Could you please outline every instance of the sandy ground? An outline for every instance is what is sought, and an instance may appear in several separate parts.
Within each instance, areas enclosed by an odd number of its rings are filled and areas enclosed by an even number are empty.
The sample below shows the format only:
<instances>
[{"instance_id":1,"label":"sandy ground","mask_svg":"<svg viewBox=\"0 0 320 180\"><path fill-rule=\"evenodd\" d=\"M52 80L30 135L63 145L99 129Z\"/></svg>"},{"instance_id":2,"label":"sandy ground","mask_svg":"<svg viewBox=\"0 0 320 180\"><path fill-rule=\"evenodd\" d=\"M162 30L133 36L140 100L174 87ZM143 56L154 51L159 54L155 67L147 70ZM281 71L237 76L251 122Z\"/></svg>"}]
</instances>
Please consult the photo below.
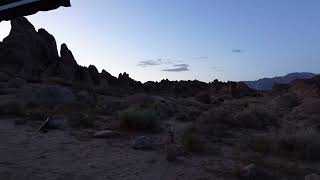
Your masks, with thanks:
<instances>
[{"instance_id":1,"label":"sandy ground","mask_svg":"<svg viewBox=\"0 0 320 180\"><path fill-rule=\"evenodd\" d=\"M219 175L219 173L210 170L211 165L213 170L215 166L219 166L222 160L210 160L205 157L189 158L183 158L175 162L166 162L164 153L160 151L144 151L132 149L130 145L132 141L130 138L124 139L90 139L86 141L81 141L73 135L70 130L51 130L46 133L35 133L36 128L26 125L15 125L14 120L0 119L0 179L7 180L86 180L91 179L95 180L116 179L141 180L170 180L179 179L183 180L194 179L227 179Z\"/></svg>"}]
</instances>

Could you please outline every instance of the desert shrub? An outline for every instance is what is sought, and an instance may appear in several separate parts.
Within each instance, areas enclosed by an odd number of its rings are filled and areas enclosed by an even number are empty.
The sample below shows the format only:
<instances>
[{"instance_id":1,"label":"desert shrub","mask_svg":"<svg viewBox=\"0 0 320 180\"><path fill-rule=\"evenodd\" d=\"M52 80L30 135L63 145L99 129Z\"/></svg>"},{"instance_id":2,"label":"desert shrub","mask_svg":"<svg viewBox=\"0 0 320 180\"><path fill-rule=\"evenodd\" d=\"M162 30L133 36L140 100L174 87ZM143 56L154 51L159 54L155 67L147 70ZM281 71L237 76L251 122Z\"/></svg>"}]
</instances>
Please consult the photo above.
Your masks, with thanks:
<instances>
[{"instance_id":1,"label":"desert shrub","mask_svg":"<svg viewBox=\"0 0 320 180\"><path fill-rule=\"evenodd\" d=\"M181 139L181 143L184 149L184 151L188 152L192 152L196 153L199 152L203 152L205 148L203 142L202 143L199 133L198 135L195 129L188 129L182 134Z\"/></svg>"},{"instance_id":2,"label":"desert shrub","mask_svg":"<svg viewBox=\"0 0 320 180\"><path fill-rule=\"evenodd\" d=\"M210 104L211 102L211 98L209 93L207 92L203 92L201 93L200 93L195 97L197 101L198 99L198 101L203 103L206 104Z\"/></svg>"},{"instance_id":3,"label":"desert shrub","mask_svg":"<svg viewBox=\"0 0 320 180\"><path fill-rule=\"evenodd\" d=\"M293 93L287 93L285 94L275 98L272 103L273 103L274 107L279 110L290 110L294 107L299 105L300 103L301 105L301 100L298 96L297 94Z\"/></svg>"},{"instance_id":4,"label":"desert shrub","mask_svg":"<svg viewBox=\"0 0 320 180\"><path fill-rule=\"evenodd\" d=\"M153 111L147 110L142 110L131 108L128 109L120 112L119 113L120 127L130 130L135 130L153 132L160 130L160 126L158 122L158 118Z\"/></svg>"},{"instance_id":5,"label":"desert shrub","mask_svg":"<svg viewBox=\"0 0 320 180\"><path fill-rule=\"evenodd\" d=\"M277 143L276 146L280 154L286 156L292 156L296 157L300 159L309 160L320 160L320 144L319 140L320 136L319 134L311 130L307 130L293 134L284 135L280 137L279 138Z\"/></svg>"},{"instance_id":6,"label":"desert shrub","mask_svg":"<svg viewBox=\"0 0 320 180\"><path fill-rule=\"evenodd\" d=\"M320 143L319 141L320 135L316 132L312 130L306 130L293 133L283 133L276 135L272 136L270 135L257 137L252 141L251 146L255 151L262 153L270 153L275 155L282 156L290 158L295 158L305 160L316 161L320 160Z\"/></svg>"},{"instance_id":7,"label":"desert shrub","mask_svg":"<svg viewBox=\"0 0 320 180\"><path fill-rule=\"evenodd\" d=\"M24 102L20 100L11 99L9 100L4 100L1 102L0 103L0 114L5 115L24 115L25 113L26 107Z\"/></svg>"},{"instance_id":8,"label":"desert shrub","mask_svg":"<svg viewBox=\"0 0 320 180\"><path fill-rule=\"evenodd\" d=\"M176 110L175 106L171 103L164 101L157 101L159 102L155 102L148 107L149 110L150 108L150 110L155 112L156 113L161 117L168 117L173 116L176 111L175 108Z\"/></svg>"},{"instance_id":9,"label":"desert shrub","mask_svg":"<svg viewBox=\"0 0 320 180\"><path fill-rule=\"evenodd\" d=\"M277 119L273 113L265 108L266 107L248 107L248 108L242 111L235 114L234 117L234 124L235 124L244 128L255 129L262 129L267 127L268 126L273 126L278 124L277 121Z\"/></svg>"},{"instance_id":10,"label":"desert shrub","mask_svg":"<svg viewBox=\"0 0 320 180\"><path fill-rule=\"evenodd\" d=\"M77 113L73 113L69 115L68 118L67 122L70 127L79 128L89 128L94 126L95 117L91 116L87 114Z\"/></svg>"},{"instance_id":11,"label":"desert shrub","mask_svg":"<svg viewBox=\"0 0 320 180\"><path fill-rule=\"evenodd\" d=\"M197 129L202 132L205 133L212 135L214 135L217 130L221 131L219 130L225 129L225 127L233 121L231 114L226 111L225 109L219 108L214 108L202 114L200 118L197 120L196 125Z\"/></svg>"}]
</instances>

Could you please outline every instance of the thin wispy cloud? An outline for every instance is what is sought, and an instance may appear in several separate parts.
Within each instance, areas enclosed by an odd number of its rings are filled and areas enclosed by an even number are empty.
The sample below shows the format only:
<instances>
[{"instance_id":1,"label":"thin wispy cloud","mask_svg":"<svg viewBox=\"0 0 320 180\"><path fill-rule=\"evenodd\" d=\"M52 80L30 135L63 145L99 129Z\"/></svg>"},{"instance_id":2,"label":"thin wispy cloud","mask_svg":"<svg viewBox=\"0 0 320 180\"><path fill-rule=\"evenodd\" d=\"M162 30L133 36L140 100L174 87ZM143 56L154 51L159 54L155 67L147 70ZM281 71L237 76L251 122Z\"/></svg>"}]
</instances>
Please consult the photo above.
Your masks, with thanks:
<instances>
[{"instance_id":1,"label":"thin wispy cloud","mask_svg":"<svg viewBox=\"0 0 320 180\"><path fill-rule=\"evenodd\" d=\"M147 60L143 60L138 62L137 66L144 67L157 66L165 64L173 64L174 62L174 61L170 59L166 59L158 58L160 59L152 60L153 59Z\"/></svg>"},{"instance_id":2,"label":"thin wispy cloud","mask_svg":"<svg viewBox=\"0 0 320 180\"><path fill-rule=\"evenodd\" d=\"M210 68L216 72L223 72L224 71L223 68L215 66L214 66Z\"/></svg>"},{"instance_id":3,"label":"thin wispy cloud","mask_svg":"<svg viewBox=\"0 0 320 180\"><path fill-rule=\"evenodd\" d=\"M164 69L161 71L172 72L182 72L189 71L189 64L174 64L172 68Z\"/></svg>"},{"instance_id":4,"label":"thin wispy cloud","mask_svg":"<svg viewBox=\"0 0 320 180\"><path fill-rule=\"evenodd\" d=\"M199 56L201 57L196 57L190 58L194 60L199 60L208 59L210 57L204 56Z\"/></svg>"},{"instance_id":5,"label":"thin wispy cloud","mask_svg":"<svg viewBox=\"0 0 320 180\"><path fill-rule=\"evenodd\" d=\"M245 51L241 49L232 49L232 52L235 53L243 53Z\"/></svg>"}]
</instances>

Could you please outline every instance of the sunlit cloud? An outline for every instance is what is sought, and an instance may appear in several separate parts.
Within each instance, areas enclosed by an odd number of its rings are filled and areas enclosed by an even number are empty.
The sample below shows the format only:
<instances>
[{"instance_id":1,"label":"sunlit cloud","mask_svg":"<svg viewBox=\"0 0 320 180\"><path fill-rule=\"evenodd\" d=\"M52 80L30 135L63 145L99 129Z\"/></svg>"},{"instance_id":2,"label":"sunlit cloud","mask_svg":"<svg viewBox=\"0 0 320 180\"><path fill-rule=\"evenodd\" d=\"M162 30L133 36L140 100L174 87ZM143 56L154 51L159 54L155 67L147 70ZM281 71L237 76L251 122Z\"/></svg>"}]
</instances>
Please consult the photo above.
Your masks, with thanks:
<instances>
[{"instance_id":1,"label":"sunlit cloud","mask_svg":"<svg viewBox=\"0 0 320 180\"><path fill-rule=\"evenodd\" d=\"M172 66L174 67L172 68L164 69L161 71L172 72L180 72L189 71L189 64L176 64Z\"/></svg>"}]
</instances>

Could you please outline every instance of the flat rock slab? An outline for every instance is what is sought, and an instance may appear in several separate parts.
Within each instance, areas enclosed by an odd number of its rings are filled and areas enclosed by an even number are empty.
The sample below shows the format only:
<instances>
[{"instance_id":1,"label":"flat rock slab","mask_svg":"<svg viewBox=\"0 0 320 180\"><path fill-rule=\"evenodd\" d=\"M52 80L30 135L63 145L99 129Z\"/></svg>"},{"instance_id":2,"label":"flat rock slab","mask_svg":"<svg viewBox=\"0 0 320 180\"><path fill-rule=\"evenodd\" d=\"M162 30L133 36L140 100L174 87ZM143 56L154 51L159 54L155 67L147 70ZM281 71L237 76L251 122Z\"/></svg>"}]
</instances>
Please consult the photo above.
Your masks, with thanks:
<instances>
[{"instance_id":1,"label":"flat rock slab","mask_svg":"<svg viewBox=\"0 0 320 180\"><path fill-rule=\"evenodd\" d=\"M141 136L139 137L133 141L132 146L133 149L142 150L151 150L155 149L155 144L154 139L153 139L149 137L143 136Z\"/></svg>"},{"instance_id":2,"label":"flat rock slab","mask_svg":"<svg viewBox=\"0 0 320 180\"><path fill-rule=\"evenodd\" d=\"M94 137L97 138L116 138L120 137L120 134L116 132L115 132L112 130L101 130L103 131L98 131L94 133Z\"/></svg>"}]
</instances>

